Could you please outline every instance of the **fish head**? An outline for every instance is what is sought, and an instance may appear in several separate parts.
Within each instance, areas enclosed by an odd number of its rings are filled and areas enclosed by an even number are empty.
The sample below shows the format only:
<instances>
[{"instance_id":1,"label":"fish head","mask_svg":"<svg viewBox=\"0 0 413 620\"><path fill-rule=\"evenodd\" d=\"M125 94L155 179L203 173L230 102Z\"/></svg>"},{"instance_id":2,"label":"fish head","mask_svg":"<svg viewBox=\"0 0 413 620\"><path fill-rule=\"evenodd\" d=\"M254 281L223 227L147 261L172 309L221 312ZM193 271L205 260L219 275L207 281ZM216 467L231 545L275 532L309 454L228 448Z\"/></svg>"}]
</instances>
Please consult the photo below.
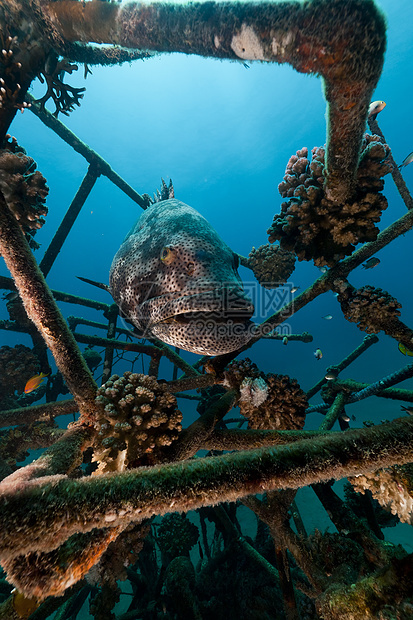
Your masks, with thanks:
<instances>
[{"instance_id":1,"label":"fish head","mask_svg":"<svg viewBox=\"0 0 413 620\"><path fill-rule=\"evenodd\" d=\"M251 319L255 308L245 293L237 270L239 258L222 240L209 223L197 211L174 198L154 204L143 214L127 237L113 260L109 278L111 292L123 315L148 337L154 336L166 343L196 353L206 355L218 355L235 350L250 340L253 335Z\"/></svg>"}]
</instances>

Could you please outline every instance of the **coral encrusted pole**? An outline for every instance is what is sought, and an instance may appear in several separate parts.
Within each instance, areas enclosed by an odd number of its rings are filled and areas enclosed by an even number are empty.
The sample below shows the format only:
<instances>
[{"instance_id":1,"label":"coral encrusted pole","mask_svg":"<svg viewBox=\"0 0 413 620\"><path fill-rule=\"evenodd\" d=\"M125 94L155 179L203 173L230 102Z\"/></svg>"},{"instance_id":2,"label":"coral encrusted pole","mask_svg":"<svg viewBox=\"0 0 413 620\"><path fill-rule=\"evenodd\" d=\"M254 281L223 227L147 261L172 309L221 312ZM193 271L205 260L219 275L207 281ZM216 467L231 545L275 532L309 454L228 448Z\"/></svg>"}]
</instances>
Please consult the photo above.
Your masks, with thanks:
<instances>
[{"instance_id":1,"label":"coral encrusted pole","mask_svg":"<svg viewBox=\"0 0 413 620\"><path fill-rule=\"evenodd\" d=\"M310 2L276 2L254 3L245 2L139 3L132 2L120 5L95 1L85 3L72 0L58 0L42 4L58 33L67 41L108 43L159 52L178 52L209 57L269 62L288 63L301 72L323 76L328 107L326 194L329 199L341 203L347 202L353 193L362 137L365 127L368 106L382 69L386 40L384 18L372 0L314 0Z\"/></svg>"},{"instance_id":2,"label":"coral encrusted pole","mask_svg":"<svg viewBox=\"0 0 413 620\"><path fill-rule=\"evenodd\" d=\"M8 268L12 275L28 316L33 322L41 334L54 357L55 361L78 405L80 413L87 418L93 417L95 409L95 402L96 384L77 346L75 339L62 316L38 266L17 221L9 209L2 194L0 194L0 253L3 257Z\"/></svg>"}]
</instances>

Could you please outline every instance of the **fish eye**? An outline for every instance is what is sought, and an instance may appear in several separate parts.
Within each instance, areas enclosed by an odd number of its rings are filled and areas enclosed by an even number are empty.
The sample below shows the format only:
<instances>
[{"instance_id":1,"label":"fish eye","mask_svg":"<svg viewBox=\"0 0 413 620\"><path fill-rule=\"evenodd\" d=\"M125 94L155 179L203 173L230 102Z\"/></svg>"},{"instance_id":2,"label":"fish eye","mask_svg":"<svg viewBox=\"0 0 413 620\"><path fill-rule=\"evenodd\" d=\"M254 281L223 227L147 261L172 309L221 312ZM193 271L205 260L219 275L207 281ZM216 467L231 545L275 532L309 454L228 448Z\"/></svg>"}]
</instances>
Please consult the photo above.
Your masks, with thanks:
<instances>
[{"instance_id":1,"label":"fish eye","mask_svg":"<svg viewBox=\"0 0 413 620\"><path fill-rule=\"evenodd\" d=\"M170 247L166 246L164 247L163 247L161 251L160 256L161 261L165 263L165 264L169 264L173 261L174 257L174 253L172 249Z\"/></svg>"},{"instance_id":2,"label":"fish eye","mask_svg":"<svg viewBox=\"0 0 413 620\"><path fill-rule=\"evenodd\" d=\"M188 275L192 276L195 270L195 264L193 262L189 262L187 265L187 271Z\"/></svg>"}]
</instances>

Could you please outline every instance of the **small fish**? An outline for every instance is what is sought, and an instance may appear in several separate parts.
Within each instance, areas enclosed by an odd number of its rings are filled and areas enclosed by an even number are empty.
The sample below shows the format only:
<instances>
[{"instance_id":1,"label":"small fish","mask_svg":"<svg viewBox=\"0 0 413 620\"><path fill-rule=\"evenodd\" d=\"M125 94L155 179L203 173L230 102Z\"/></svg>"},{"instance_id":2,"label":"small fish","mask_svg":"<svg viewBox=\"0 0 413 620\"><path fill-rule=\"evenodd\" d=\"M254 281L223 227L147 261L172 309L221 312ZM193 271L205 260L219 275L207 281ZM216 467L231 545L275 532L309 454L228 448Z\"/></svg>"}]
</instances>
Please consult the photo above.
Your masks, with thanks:
<instances>
[{"instance_id":1,"label":"small fish","mask_svg":"<svg viewBox=\"0 0 413 620\"><path fill-rule=\"evenodd\" d=\"M19 294L17 292L13 291L12 292L5 294L2 297L2 299L8 301L6 302L10 302L14 301L19 298Z\"/></svg>"},{"instance_id":2,"label":"small fish","mask_svg":"<svg viewBox=\"0 0 413 620\"><path fill-rule=\"evenodd\" d=\"M377 257L373 257L369 259L361 266L365 269L369 269L373 268L380 263L380 259L377 258Z\"/></svg>"},{"instance_id":3,"label":"small fish","mask_svg":"<svg viewBox=\"0 0 413 620\"><path fill-rule=\"evenodd\" d=\"M408 356L413 357L413 351L409 349L402 344L403 343L398 343L398 348L400 352L404 355Z\"/></svg>"},{"instance_id":4,"label":"small fish","mask_svg":"<svg viewBox=\"0 0 413 620\"><path fill-rule=\"evenodd\" d=\"M325 378L327 381L331 381L337 379L338 374L336 371L332 370L328 372L327 372L325 376Z\"/></svg>"},{"instance_id":5,"label":"small fish","mask_svg":"<svg viewBox=\"0 0 413 620\"><path fill-rule=\"evenodd\" d=\"M350 417L348 415L344 414L343 413L340 417L342 421L347 422L347 423L350 422Z\"/></svg>"},{"instance_id":6,"label":"small fish","mask_svg":"<svg viewBox=\"0 0 413 620\"><path fill-rule=\"evenodd\" d=\"M291 289L291 294L293 294L301 287L299 286L293 286Z\"/></svg>"},{"instance_id":7,"label":"small fish","mask_svg":"<svg viewBox=\"0 0 413 620\"><path fill-rule=\"evenodd\" d=\"M403 161L398 167L400 169L408 165L413 162L413 152L411 152Z\"/></svg>"},{"instance_id":8,"label":"small fish","mask_svg":"<svg viewBox=\"0 0 413 620\"><path fill-rule=\"evenodd\" d=\"M24 393L27 394L38 388L43 381L43 380L49 375L42 372L41 373L30 378L27 382L24 389Z\"/></svg>"},{"instance_id":9,"label":"small fish","mask_svg":"<svg viewBox=\"0 0 413 620\"><path fill-rule=\"evenodd\" d=\"M386 103L383 101L373 101L369 106L368 111L368 115L369 119L371 117L375 118L379 112L380 112L386 107Z\"/></svg>"},{"instance_id":10,"label":"small fish","mask_svg":"<svg viewBox=\"0 0 413 620\"><path fill-rule=\"evenodd\" d=\"M323 356L321 349L317 348L313 353L313 354L317 360L320 360Z\"/></svg>"},{"instance_id":11,"label":"small fish","mask_svg":"<svg viewBox=\"0 0 413 620\"><path fill-rule=\"evenodd\" d=\"M285 336L282 341L283 345L287 345L288 344L288 340L287 336Z\"/></svg>"},{"instance_id":12,"label":"small fish","mask_svg":"<svg viewBox=\"0 0 413 620\"><path fill-rule=\"evenodd\" d=\"M408 407L402 406L401 405L401 410L413 416L413 406Z\"/></svg>"},{"instance_id":13,"label":"small fish","mask_svg":"<svg viewBox=\"0 0 413 620\"><path fill-rule=\"evenodd\" d=\"M337 292L333 294L335 295L333 296L338 297L339 295L339 293Z\"/></svg>"},{"instance_id":14,"label":"small fish","mask_svg":"<svg viewBox=\"0 0 413 620\"><path fill-rule=\"evenodd\" d=\"M322 318L326 320L330 320L334 317L333 316L332 314L327 314L321 317Z\"/></svg>"},{"instance_id":15,"label":"small fish","mask_svg":"<svg viewBox=\"0 0 413 620\"><path fill-rule=\"evenodd\" d=\"M327 272L328 270L329 269L325 266L323 266L319 268L320 270L323 274Z\"/></svg>"},{"instance_id":16,"label":"small fish","mask_svg":"<svg viewBox=\"0 0 413 620\"><path fill-rule=\"evenodd\" d=\"M250 67L251 66L247 63L245 62L241 63L243 64L244 68L249 69Z\"/></svg>"}]
</instances>

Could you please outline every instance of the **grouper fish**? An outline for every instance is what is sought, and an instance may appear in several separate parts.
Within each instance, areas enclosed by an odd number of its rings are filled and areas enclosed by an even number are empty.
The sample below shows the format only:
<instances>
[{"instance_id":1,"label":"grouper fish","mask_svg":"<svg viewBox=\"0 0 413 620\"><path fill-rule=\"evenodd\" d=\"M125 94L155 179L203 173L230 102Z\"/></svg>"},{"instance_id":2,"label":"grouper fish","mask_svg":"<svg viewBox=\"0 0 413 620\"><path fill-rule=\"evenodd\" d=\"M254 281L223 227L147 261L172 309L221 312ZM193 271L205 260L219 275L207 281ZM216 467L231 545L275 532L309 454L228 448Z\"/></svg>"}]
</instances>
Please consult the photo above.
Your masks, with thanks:
<instances>
[{"instance_id":1,"label":"grouper fish","mask_svg":"<svg viewBox=\"0 0 413 620\"><path fill-rule=\"evenodd\" d=\"M231 352L248 342L253 335L253 324L250 320L255 308L245 293L237 271L238 257L224 242L204 217L193 208L174 198L154 203L144 211L123 242L112 262L109 278L110 291L122 314L137 327L145 338L155 337L166 343L194 353L205 355L218 355Z\"/></svg>"}]
</instances>

